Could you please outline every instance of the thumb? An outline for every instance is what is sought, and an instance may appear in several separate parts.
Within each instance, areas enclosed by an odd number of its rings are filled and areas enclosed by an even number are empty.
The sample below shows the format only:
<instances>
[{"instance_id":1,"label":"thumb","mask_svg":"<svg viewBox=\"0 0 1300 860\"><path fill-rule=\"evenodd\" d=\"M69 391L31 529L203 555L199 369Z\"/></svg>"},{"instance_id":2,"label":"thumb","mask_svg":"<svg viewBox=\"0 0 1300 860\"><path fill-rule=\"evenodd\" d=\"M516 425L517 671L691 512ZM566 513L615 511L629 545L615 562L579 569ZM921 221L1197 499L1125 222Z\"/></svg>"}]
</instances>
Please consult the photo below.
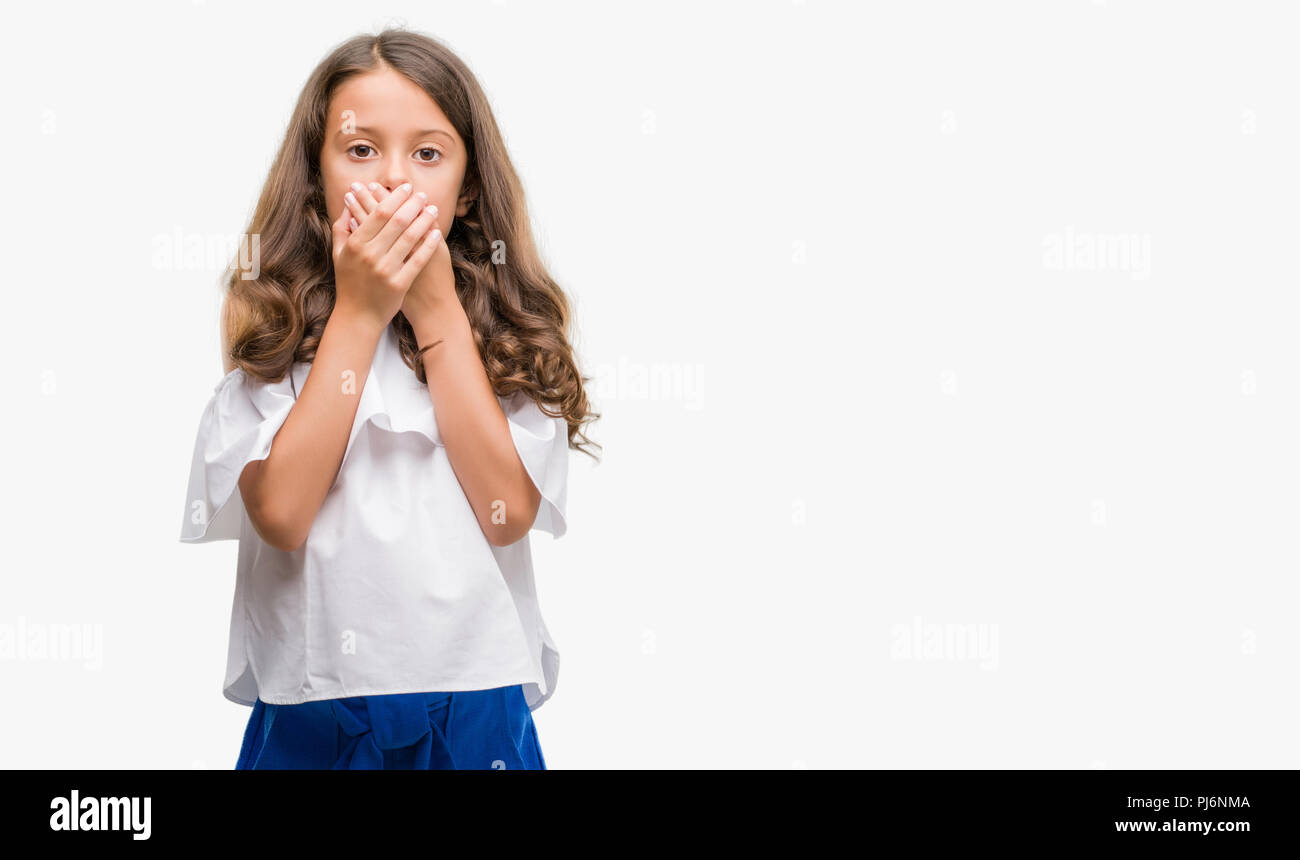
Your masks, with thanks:
<instances>
[{"instance_id":1,"label":"thumb","mask_svg":"<svg viewBox=\"0 0 1300 860\"><path fill-rule=\"evenodd\" d=\"M343 245L346 241L350 232L349 227L350 210L344 206L340 215L331 225L331 235L332 245L331 252L333 257L337 259Z\"/></svg>"}]
</instances>

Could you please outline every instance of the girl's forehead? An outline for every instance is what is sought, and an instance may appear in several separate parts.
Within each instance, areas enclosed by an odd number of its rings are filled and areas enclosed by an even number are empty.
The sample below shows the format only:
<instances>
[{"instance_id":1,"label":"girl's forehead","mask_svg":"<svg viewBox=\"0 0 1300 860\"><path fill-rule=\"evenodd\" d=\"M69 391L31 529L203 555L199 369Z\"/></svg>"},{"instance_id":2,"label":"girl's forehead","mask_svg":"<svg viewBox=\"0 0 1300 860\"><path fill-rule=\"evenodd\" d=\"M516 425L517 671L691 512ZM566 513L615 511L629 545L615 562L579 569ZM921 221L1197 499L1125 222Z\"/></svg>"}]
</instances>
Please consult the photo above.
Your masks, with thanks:
<instances>
[{"instance_id":1,"label":"girl's forehead","mask_svg":"<svg viewBox=\"0 0 1300 860\"><path fill-rule=\"evenodd\" d=\"M435 100L418 85L398 73L386 69L359 74L343 82L335 91L330 104L331 120L341 123L351 119L356 126L365 128L371 133L382 132L401 133L418 130L429 131L440 130L455 139L455 132L450 121Z\"/></svg>"}]
</instances>

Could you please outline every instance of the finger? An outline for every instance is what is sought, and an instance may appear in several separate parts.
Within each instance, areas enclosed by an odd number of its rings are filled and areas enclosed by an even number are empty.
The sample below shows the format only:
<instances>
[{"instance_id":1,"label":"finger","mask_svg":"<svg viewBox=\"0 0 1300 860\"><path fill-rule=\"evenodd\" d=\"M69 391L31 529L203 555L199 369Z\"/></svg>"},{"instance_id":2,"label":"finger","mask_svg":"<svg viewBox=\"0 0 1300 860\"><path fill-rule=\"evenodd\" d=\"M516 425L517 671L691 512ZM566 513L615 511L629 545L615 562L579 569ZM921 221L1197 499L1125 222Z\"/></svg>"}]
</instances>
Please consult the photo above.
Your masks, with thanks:
<instances>
[{"instance_id":1,"label":"finger","mask_svg":"<svg viewBox=\"0 0 1300 860\"><path fill-rule=\"evenodd\" d=\"M360 226L356 234L362 242L368 243L375 239L387 228L389 220L394 213L412 194L411 184L407 183L384 198L371 213L358 219ZM381 250L386 251L400 231L395 224L386 241L380 241ZM403 222L399 225L403 230L408 222Z\"/></svg>"},{"instance_id":2,"label":"finger","mask_svg":"<svg viewBox=\"0 0 1300 860\"><path fill-rule=\"evenodd\" d=\"M425 200L412 191L408 182L379 203L378 208L363 222L361 227L363 236L368 223L378 221L384 222L378 234L370 240L370 246L386 259L390 251L413 221L419 217L425 204ZM394 261L399 263L405 256L409 248L403 245L403 251ZM393 271L398 267L394 264ZM389 210L386 216L382 214Z\"/></svg>"},{"instance_id":3,"label":"finger","mask_svg":"<svg viewBox=\"0 0 1300 860\"><path fill-rule=\"evenodd\" d=\"M398 276L399 283L405 286L409 286L442 244L442 235L441 230L435 228L415 250L399 271Z\"/></svg>"},{"instance_id":4,"label":"finger","mask_svg":"<svg viewBox=\"0 0 1300 860\"><path fill-rule=\"evenodd\" d=\"M345 202L345 206L348 210L352 218L359 222L363 220L369 211L364 208L356 195L355 190L356 183L354 183L354 189L346 193L344 197Z\"/></svg>"},{"instance_id":5,"label":"finger","mask_svg":"<svg viewBox=\"0 0 1300 860\"><path fill-rule=\"evenodd\" d=\"M383 266L399 269L417 243L428 235L437 225L437 207L431 204L425 206L407 228L395 242L383 259Z\"/></svg>"},{"instance_id":6,"label":"finger","mask_svg":"<svg viewBox=\"0 0 1300 860\"><path fill-rule=\"evenodd\" d=\"M358 182L352 183L352 189L366 214L374 211L382 197L378 194L383 189L383 196L387 196L387 192L378 182L372 182L367 185ZM362 220L362 216L358 216L358 220Z\"/></svg>"},{"instance_id":7,"label":"finger","mask_svg":"<svg viewBox=\"0 0 1300 860\"><path fill-rule=\"evenodd\" d=\"M409 261L412 255L416 253L423 244L431 242L437 243L437 238L433 237L433 230L431 229L423 233L403 262ZM440 216L435 205L433 215L435 222L434 227L440 227Z\"/></svg>"},{"instance_id":8,"label":"finger","mask_svg":"<svg viewBox=\"0 0 1300 860\"><path fill-rule=\"evenodd\" d=\"M331 224L332 246L331 250L332 256L336 259L343 246L347 240L349 235L348 226L348 219L350 216L348 209L345 207L336 220Z\"/></svg>"}]
</instances>

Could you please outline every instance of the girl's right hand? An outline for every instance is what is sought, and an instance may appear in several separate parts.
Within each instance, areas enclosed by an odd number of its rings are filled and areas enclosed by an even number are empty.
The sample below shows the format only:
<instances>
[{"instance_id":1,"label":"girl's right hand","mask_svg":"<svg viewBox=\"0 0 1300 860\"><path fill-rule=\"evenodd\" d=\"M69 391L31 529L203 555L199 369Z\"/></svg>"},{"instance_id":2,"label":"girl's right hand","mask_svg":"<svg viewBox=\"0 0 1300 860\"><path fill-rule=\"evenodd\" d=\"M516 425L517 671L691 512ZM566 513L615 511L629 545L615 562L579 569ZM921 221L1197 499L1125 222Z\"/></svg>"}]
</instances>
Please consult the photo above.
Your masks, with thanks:
<instances>
[{"instance_id":1,"label":"girl's right hand","mask_svg":"<svg viewBox=\"0 0 1300 860\"><path fill-rule=\"evenodd\" d=\"M426 242L407 259L413 247L436 227L436 219L422 194L411 194L411 186L408 182L388 195L349 234L349 221L353 218L352 207L345 205L340 216L332 225L332 250L336 290L335 309L358 315L375 324L381 330L389 324L401 308L405 295L417 275L431 257L438 243Z\"/></svg>"}]
</instances>

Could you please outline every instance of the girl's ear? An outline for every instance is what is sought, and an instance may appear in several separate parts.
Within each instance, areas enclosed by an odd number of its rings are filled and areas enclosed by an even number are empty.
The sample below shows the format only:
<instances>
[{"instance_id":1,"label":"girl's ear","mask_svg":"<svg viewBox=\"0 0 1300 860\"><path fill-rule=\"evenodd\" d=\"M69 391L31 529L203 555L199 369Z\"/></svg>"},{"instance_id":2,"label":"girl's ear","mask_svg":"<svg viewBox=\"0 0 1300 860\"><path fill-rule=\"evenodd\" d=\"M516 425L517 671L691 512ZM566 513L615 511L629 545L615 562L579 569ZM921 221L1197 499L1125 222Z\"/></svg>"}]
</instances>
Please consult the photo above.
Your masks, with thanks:
<instances>
[{"instance_id":1,"label":"girl's ear","mask_svg":"<svg viewBox=\"0 0 1300 860\"><path fill-rule=\"evenodd\" d=\"M456 217L462 218L466 215L478 196L479 189L475 177L470 176L462 183L461 193L457 200Z\"/></svg>"}]
</instances>

